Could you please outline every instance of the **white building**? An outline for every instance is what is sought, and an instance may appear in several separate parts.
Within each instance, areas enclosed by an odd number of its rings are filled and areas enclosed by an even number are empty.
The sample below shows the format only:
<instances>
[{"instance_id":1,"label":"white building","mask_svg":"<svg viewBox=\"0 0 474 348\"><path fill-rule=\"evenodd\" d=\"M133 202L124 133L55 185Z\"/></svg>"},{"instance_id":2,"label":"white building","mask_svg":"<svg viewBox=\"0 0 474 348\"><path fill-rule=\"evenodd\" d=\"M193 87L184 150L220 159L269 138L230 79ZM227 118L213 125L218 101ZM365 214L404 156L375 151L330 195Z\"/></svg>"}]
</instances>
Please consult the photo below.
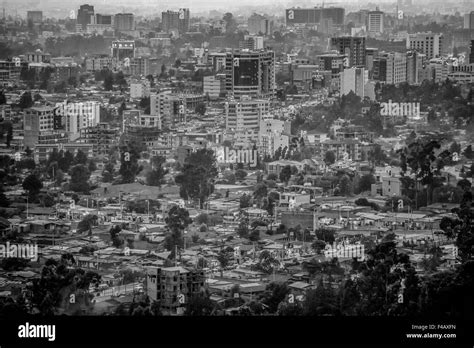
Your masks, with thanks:
<instances>
[{"instance_id":1,"label":"white building","mask_svg":"<svg viewBox=\"0 0 474 348\"><path fill-rule=\"evenodd\" d=\"M271 118L264 118L260 120L258 139L258 150L263 156L268 155L272 156L279 147L283 148L288 147L290 142L291 128L291 124L289 121L285 121Z\"/></svg>"},{"instance_id":2,"label":"white building","mask_svg":"<svg viewBox=\"0 0 474 348\"><path fill-rule=\"evenodd\" d=\"M226 130L238 131L251 130L258 132L261 118L270 111L270 100L242 98L241 100L231 100L227 102L225 106L226 120Z\"/></svg>"},{"instance_id":3,"label":"white building","mask_svg":"<svg viewBox=\"0 0 474 348\"><path fill-rule=\"evenodd\" d=\"M89 102L79 102L75 103L61 104L64 111L65 129L69 134L69 140L77 140L80 136L80 130L85 128L97 126L100 122L100 103L93 101Z\"/></svg>"},{"instance_id":4,"label":"white building","mask_svg":"<svg viewBox=\"0 0 474 348\"><path fill-rule=\"evenodd\" d=\"M374 11L372 11L368 13L368 29L369 35L379 35L383 33L384 29L384 25L383 21L384 13L378 10Z\"/></svg>"},{"instance_id":5,"label":"white building","mask_svg":"<svg viewBox=\"0 0 474 348\"><path fill-rule=\"evenodd\" d=\"M340 94L343 95L349 94L350 91L352 91L357 95L363 99L365 95L365 91L364 89L365 85L368 81L368 72L365 68L361 67L351 67L353 68L344 69L340 74Z\"/></svg>"},{"instance_id":6,"label":"white building","mask_svg":"<svg viewBox=\"0 0 474 348\"><path fill-rule=\"evenodd\" d=\"M219 76L205 76L203 79L203 90L204 94L209 96L210 99L217 99L225 94L225 75L221 75L221 77Z\"/></svg>"},{"instance_id":7,"label":"white building","mask_svg":"<svg viewBox=\"0 0 474 348\"><path fill-rule=\"evenodd\" d=\"M408 34L407 43L407 49L411 50L415 50L426 55L426 57L428 60L441 55L443 47L443 35L430 32L422 33Z\"/></svg>"}]
</instances>

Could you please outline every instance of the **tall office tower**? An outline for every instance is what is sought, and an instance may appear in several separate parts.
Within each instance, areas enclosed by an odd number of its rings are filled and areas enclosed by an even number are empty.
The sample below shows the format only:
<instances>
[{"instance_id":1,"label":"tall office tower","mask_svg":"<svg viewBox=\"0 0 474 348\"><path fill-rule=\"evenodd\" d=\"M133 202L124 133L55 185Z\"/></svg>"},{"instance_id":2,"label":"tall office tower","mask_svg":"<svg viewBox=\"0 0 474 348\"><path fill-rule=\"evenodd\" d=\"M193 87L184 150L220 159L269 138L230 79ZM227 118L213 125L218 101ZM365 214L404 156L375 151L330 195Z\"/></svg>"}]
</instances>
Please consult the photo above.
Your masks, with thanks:
<instances>
[{"instance_id":1,"label":"tall office tower","mask_svg":"<svg viewBox=\"0 0 474 348\"><path fill-rule=\"evenodd\" d=\"M471 40L470 48L469 63L470 64L474 64L474 40Z\"/></svg>"},{"instance_id":2,"label":"tall office tower","mask_svg":"<svg viewBox=\"0 0 474 348\"><path fill-rule=\"evenodd\" d=\"M168 129L172 127L177 123L186 121L186 113L187 109L186 96L174 94L168 91L155 94L150 94L150 115L158 116L158 118L162 127Z\"/></svg>"},{"instance_id":3,"label":"tall office tower","mask_svg":"<svg viewBox=\"0 0 474 348\"><path fill-rule=\"evenodd\" d=\"M36 107L32 107L24 110L24 146L33 149L38 143L40 135L54 132L54 107L48 106L38 106Z\"/></svg>"},{"instance_id":4,"label":"tall office tower","mask_svg":"<svg viewBox=\"0 0 474 348\"><path fill-rule=\"evenodd\" d=\"M443 47L443 34L437 34L430 32L422 33L408 34L407 45L407 49L411 50L415 50L426 55L427 60L437 57L441 54Z\"/></svg>"},{"instance_id":5,"label":"tall office tower","mask_svg":"<svg viewBox=\"0 0 474 348\"><path fill-rule=\"evenodd\" d=\"M368 14L368 30L369 34L374 35L382 34L384 30L384 25L383 20L384 14L381 10L380 12L378 9L375 11L370 11Z\"/></svg>"},{"instance_id":6,"label":"tall office tower","mask_svg":"<svg viewBox=\"0 0 474 348\"><path fill-rule=\"evenodd\" d=\"M41 23L43 19L43 12L41 11L27 11L27 21L30 22L30 21L33 23Z\"/></svg>"},{"instance_id":7,"label":"tall office tower","mask_svg":"<svg viewBox=\"0 0 474 348\"><path fill-rule=\"evenodd\" d=\"M135 29L134 16L132 13L119 13L115 15L114 20L114 26L116 30L121 31L130 31Z\"/></svg>"},{"instance_id":8,"label":"tall office tower","mask_svg":"<svg viewBox=\"0 0 474 348\"><path fill-rule=\"evenodd\" d=\"M365 98L365 85L368 80L368 71L363 67L351 67L353 68L346 69L340 73L341 77L340 88L340 95L348 95L351 91L361 98Z\"/></svg>"},{"instance_id":9,"label":"tall office tower","mask_svg":"<svg viewBox=\"0 0 474 348\"><path fill-rule=\"evenodd\" d=\"M114 16L110 15L96 14L95 17L95 22L94 24L102 25L106 25L111 26L113 21L112 18Z\"/></svg>"},{"instance_id":10,"label":"tall office tower","mask_svg":"<svg viewBox=\"0 0 474 348\"><path fill-rule=\"evenodd\" d=\"M258 14L254 14L248 18L248 28L249 34L254 35L270 35L272 32L272 27L271 29L272 22L264 16Z\"/></svg>"},{"instance_id":11,"label":"tall office tower","mask_svg":"<svg viewBox=\"0 0 474 348\"><path fill-rule=\"evenodd\" d=\"M369 72L369 78L371 78L373 71L373 65L374 59L378 56L379 52L378 48L366 48L366 67Z\"/></svg>"},{"instance_id":12,"label":"tall office tower","mask_svg":"<svg viewBox=\"0 0 474 348\"><path fill-rule=\"evenodd\" d=\"M464 15L464 29L474 30L474 11L471 11L471 12Z\"/></svg>"},{"instance_id":13,"label":"tall office tower","mask_svg":"<svg viewBox=\"0 0 474 348\"><path fill-rule=\"evenodd\" d=\"M94 10L94 6L86 4L82 5L81 5L78 11L77 18L77 24L82 26L82 30L86 30L87 26L87 24L91 24L93 22Z\"/></svg>"},{"instance_id":14,"label":"tall office tower","mask_svg":"<svg viewBox=\"0 0 474 348\"><path fill-rule=\"evenodd\" d=\"M185 32L189 31L190 21L190 13L189 9L185 8L181 8L178 12L172 11L162 12L162 29L167 32L173 29L178 30L180 34Z\"/></svg>"},{"instance_id":15,"label":"tall office tower","mask_svg":"<svg viewBox=\"0 0 474 348\"><path fill-rule=\"evenodd\" d=\"M100 121L100 103L93 101L89 102L83 103L71 103L67 104L64 101L64 130L69 133L69 140L76 140L80 135L80 130L98 125Z\"/></svg>"},{"instance_id":16,"label":"tall office tower","mask_svg":"<svg viewBox=\"0 0 474 348\"><path fill-rule=\"evenodd\" d=\"M226 113L226 129L235 132L241 132L249 130L259 131L260 119L270 111L270 100L254 99L244 97L240 100L231 100L226 103L225 111Z\"/></svg>"},{"instance_id":17,"label":"tall office tower","mask_svg":"<svg viewBox=\"0 0 474 348\"><path fill-rule=\"evenodd\" d=\"M357 66L366 66L366 37L355 37L345 36L341 37L332 38L331 41L332 45L337 49L339 53L345 55L348 59L348 67Z\"/></svg>"},{"instance_id":18,"label":"tall office tower","mask_svg":"<svg viewBox=\"0 0 474 348\"><path fill-rule=\"evenodd\" d=\"M300 8L291 8L286 10L286 25L291 26L304 24L309 25L314 25L321 24L325 20L332 20L333 25L339 26L344 24L345 10L342 8L331 7L329 8L309 8L304 9Z\"/></svg>"},{"instance_id":19,"label":"tall office tower","mask_svg":"<svg viewBox=\"0 0 474 348\"><path fill-rule=\"evenodd\" d=\"M407 58L405 53L394 52L388 53L383 52L376 58L374 60L373 79L383 82L387 84L392 84L397 85L407 81L406 73L407 71Z\"/></svg>"},{"instance_id":20,"label":"tall office tower","mask_svg":"<svg viewBox=\"0 0 474 348\"><path fill-rule=\"evenodd\" d=\"M225 67L226 81L226 90L228 95L238 99L243 96L271 98L275 96L276 89L275 78L275 53L271 51L234 50L226 54L226 63Z\"/></svg>"},{"instance_id":21,"label":"tall office tower","mask_svg":"<svg viewBox=\"0 0 474 348\"><path fill-rule=\"evenodd\" d=\"M130 74L133 76L146 76L150 74L150 59L147 57L135 57L130 60Z\"/></svg>"},{"instance_id":22,"label":"tall office tower","mask_svg":"<svg viewBox=\"0 0 474 348\"><path fill-rule=\"evenodd\" d=\"M426 56L416 51L408 51L407 54L407 66L406 70L407 80L408 84L421 84L422 80L422 75L424 66L426 62Z\"/></svg>"},{"instance_id":23,"label":"tall office tower","mask_svg":"<svg viewBox=\"0 0 474 348\"><path fill-rule=\"evenodd\" d=\"M111 51L112 58L119 60L117 61L121 61L126 58L130 58L130 59L135 57L135 41L131 40L120 40L118 41L113 41L112 44Z\"/></svg>"}]
</instances>

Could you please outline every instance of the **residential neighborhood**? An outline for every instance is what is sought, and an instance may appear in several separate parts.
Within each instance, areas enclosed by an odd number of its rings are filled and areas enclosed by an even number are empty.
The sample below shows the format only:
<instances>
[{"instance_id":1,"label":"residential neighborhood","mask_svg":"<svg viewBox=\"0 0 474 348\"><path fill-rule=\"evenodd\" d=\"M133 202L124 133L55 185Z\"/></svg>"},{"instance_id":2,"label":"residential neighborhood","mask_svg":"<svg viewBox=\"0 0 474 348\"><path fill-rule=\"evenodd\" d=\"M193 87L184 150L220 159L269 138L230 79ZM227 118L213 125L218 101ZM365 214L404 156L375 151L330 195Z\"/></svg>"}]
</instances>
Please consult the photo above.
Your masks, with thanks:
<instances>
[{"instance_id":1,"label":"residential neighborhood","mask_svg":"<svg viewBox=\"0 0 474 348\"><path fill-rule=\"evenodd\" d=\"M98 2L57 10L27 2L14 9L12 2L5 2L0 27L0 317L36 315L49 316L387 316L402 317L423 316L472 317L474 286L474 98L474 10L472 2L399 0L380 3L350 1L302 7L252 5L220 10L193 5L136 3L137 13L117 3L108 7Z\"/></svg>"}]
</instances>

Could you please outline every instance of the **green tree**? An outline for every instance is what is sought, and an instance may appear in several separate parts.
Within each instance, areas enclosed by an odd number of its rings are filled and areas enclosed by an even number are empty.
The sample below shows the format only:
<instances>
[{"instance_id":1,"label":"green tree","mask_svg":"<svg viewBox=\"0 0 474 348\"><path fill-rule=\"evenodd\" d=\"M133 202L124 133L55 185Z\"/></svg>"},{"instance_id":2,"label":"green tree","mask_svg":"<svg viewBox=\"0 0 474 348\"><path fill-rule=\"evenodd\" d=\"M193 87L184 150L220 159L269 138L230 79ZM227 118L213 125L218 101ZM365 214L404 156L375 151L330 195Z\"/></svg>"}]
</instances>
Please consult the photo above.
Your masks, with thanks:
<instances>
[{"instance_id":1,"label":"green tree","mask_svg":"<svg viewBox=\"0 0 474 348\"><path fill-rule=\"evenodd\" d=\"M359 188L358 186L359 192L371 191L371 185L374 184L375 184L376 180L374 176L371 174L364 174L360 179L359 184Z\"/></svg>"},{"instance_id":2,"label":"green tree","mask_svg":"<svg viewBox=\"0 0 474 348\"><path fill-rule=\"evenodd\" d=\"M35 200L38 194L43 186L42 182L36 175L32 174L25 178L22 184L23 189L27 191L31 200Z\"/></svg>"},{"instance_id":3,"label":"green tree","mask_svg":"<svg viewBox=\"0 0 474 348\"><path fill-rule=\"evenodd\" d=\"M88 181L89 181L90 177L90 173L87 167L81 164L77 164L70 169L70 174L71 178L70 183L70 189L75 192L81 192L88 193L90 188Z\"/></svg>"},{"instance_id":4,"label":"green tree","mask_svg":"<svg viewBox=\"0 0 474 348\"><path fill-rule=\"evenodd\" d=\"M463 154L466 158L471 160L474 159L474 149L473 151L472 146L471 144L467 146L464 151Z\"/></svg>"},{"instance_id":5,"label":"green tree","mask_svg":"<svg viewBox=\"0 0 474 348\"><path fill-rule=\"evenodd\" d=\"M109 91L113 90L113 85L114 81L112 73L110 73L105 76L103 84L103 88L107 91Z\"/></svg>"},{"instance_id":6,"label":"green tree","mask_svg":"<svg viewBox=\"0 0 474 348\"><path fill-rule=\"evenodd\" d=\"M80 164L84 165L86 164L88 159L86 154L83 151L79 150L74 158L73 164Z\"/></svg>"},{"instance_id":7,"label":"green tree","mask_svg":"<svg viewBox=\"0 0 474 348\"><path fill-rule=\"evenodd\" d=\"M41 272L41 277L32 280L31 285L28 285L28 300L33 311L38 311L41 315L68 314L70 315L79 314L84 310L90 309L92 306L91 300L93 295L89 293L89 289L92 284L98 286L100 282L100 277L97 273L80 269L72 266L75 262L72 256L63 255L63 257L58 261L51 259L47 260ZM75 294L75 303L70 303L70 295Z\"/></svg>"},{"instance_id":8,"label":"green tree","mask_svg":"<svg viewBox=\"0 0 474 348\"><path fill-rule=\"evenodd\" d=\"M142 169L142 167L138 165L138 159L140 158L140 154L144 149L143 145L135 141L131 141L126 144L120 145L120 153L121 155L120 160L121 164L119 172L122 178L122 183L130 183L134 182L136 176Z\"/></svg>"},{"instance_id":9,"label":"green tree","mask_svg":"<svg viewBox=\"0 0 474 348\"><path fill-rule=\"evenodd\" d=\"M146 179L147 185L152 186L161 186L164 182L164 177L168 172L169 171L164 168L164 164L166 160L164 157L160 156L156 156L151 159L152 166L152 170L147 173Z\"/></svg>"},{"instance_id":10,"label":"green tree","mask_svg":"<svg viewBox=\"0 0 474 348\"><path fill-rule=\"evenodd\" d=\"M287 184L288 184L289 179L291 178L291 168L288 164L287 166L283 167L281 171L280 172L279 178L280 180L281 181Z\"/></svg>"},{"instance_id":11,"label":"green tree","mask_svg":"<svg viewBox=\"0 0 474 348\"><path fill-rule=\"evenodd\" d=\"M242 169L239 169L235 171L235 176L237 180L241 181L245 179L247 175L247 172L246 171Z\"/></svg>"},{"instance_id":12,"label":"green tree","mask_svg":"<svg viewBox=\"0 0 474 348\"><path fill-rule=\"evenodd\" d=\"M191 198L200 200L200 208L202 209L207 198L214 191L214 181L218 174L216 164L216 159L212 150L206 149L202 149L190 154L186 159L181 173L175 177L175 181L180 187L180 195L183 199L187 199Z\"/></svg>"},{"instance_id":13,"label":"green tree","mask_svg":"<svg viewBox=\"0 0 474 348\"><path fill-rule=\"evenodd\" d=\"M353 186L351 181L348 175L343 175L339 180L337 192L338 195L344 196L348 196L352 195L353 191Z\"/></svg>"},{"instance_id":14,"label":"green tree","mask_svg":"<svg viewBox=\"0 0 474 348\"><path fill-rule=\"evenodd\" d=\"M206 111L206 104L202 102L201 102L196 105L195 110L196 113L202 116L205 115Z\"/></svg>"},{"instance_id":15,"label":"green tree","mask_svg":"<svg viewBox=\"0 0 474 348\"><path fill-rule=\"evenodd\" d=\"M324 162L328 165L334 164L336 159L336 156L333 151L326 151L324 158Z\"/></svg>"},{"instance_id":16,"label":"green tree","mask_svg":"<svg viewBox=\"0 0 474 348\"><path fill-rule=\"evenodd\" d=\"M124 243L123 239L120 238L119 235L122 228L118 225L115 225L110 228L109 232L112 244L114 247L118 248L122 247Z\"/></svg>"},{"instance_id":17,"label":"green tree","mask_svg":"<svg viewBox=\"0 0 474 348\"><path fill-rule=\"evenodd\" d=\"M251 197L252 196L245 194L240 197L240 209L243 209L251 206Z\"/></svg>"},{"instance_id":18,"label":"green tree","mask_svg":"<svg viewBox=\"0 0 474 348\"><path fill-rule=\"evenodd\" d=\"M22 109L29 108L34 105L31 94L30 92L25 92L20 96L19 107Z\"/></svg>"},{"instance_id":19,"label":"green tree","mask_svg":"<svg viewBox=\"0 0 474 348\"><path fill-rule=\"evenodd\" d=\"M165 220L167 227L167 232L164 243L166 249L170 251L174 252L176 246L180 249L184 246L183 232L186 228L193 220L189 217L189 212L185 209L177 206L173 206L168 213L168 215ZM177 255L174 256L177 257Z\"/></svg>"},{"instance_id":20,"label":"green tree","mask_svg":"<svg viewBox=\"0 0 474 348\"><path fill-rule=\"evenodd\" d=\"M419 192L418 183L426 185L428 190L428 197L438 182L437 178L440 174L440 170L444 167L446 161L451 160L451 154L447 150L440 153L437 153L441 146L438 141L430 138L417 138L406 147L398 151L401 161L402 177L410 169L414 173L416 178L415 187L415 192ZM429 205L429 199L427 203Z\"/></svg>"},{"instance_id":21,"label":"green tree","mask_svg":"<svg viewBox=\"0 0 474 348\"><path fill-rule=\"evenodd\" d=\"M97 215L91 215L89 214L84 217L79 223L77 227L77 231L78 233L82 233L88 231L89 231L90 235L92 234L92 227L97 224L98 219Z\"/></svg>"},{"instance_id":22,"label":"green tree","mask_svg":"<svg viewBox=\"0 0 474 348\"><path fill-rule=\"evenodd\" d=\"M186 305L185 315L190 316L207 316L212 315L215 307L213 303L210 299L210 294L206 291L207 292L202 292L191 295Z\"/></svg>"},{"instance_id":23,"label":"green tree","mask_svg":"<svg viewBox=\"0 0 474 348\"><path fill-rule=\"evenodd\" d=\"M7 102L6 98L3 88L0 92L0 105L8 103Z\"/></svg>"}]
</instances>

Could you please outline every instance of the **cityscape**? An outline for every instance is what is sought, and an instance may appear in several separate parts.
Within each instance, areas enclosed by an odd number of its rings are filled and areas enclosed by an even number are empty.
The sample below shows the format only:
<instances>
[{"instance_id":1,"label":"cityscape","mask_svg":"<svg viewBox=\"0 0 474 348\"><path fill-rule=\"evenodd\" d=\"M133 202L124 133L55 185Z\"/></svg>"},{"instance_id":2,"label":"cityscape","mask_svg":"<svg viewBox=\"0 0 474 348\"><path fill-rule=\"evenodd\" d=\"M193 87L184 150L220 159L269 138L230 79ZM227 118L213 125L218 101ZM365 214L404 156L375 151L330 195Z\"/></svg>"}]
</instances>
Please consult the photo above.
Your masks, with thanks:
<instances>
[{"instance_id":1,"label":"cityscape","mask_svg":"<svg viewBox=\"0 0 474 348\"><path fill-rule=\"evenodd\" d=\"M44 0L39 2L3 2L0 25L0 318L30 316L230 316L439 317L472 319L474 286L474 3L470 1L299 2L228 5L216 0L200 6L193 3L57 2ZM33 324L23 323L17 337L38 337ZM449 341L450 324L436 329ZM413 324L413 333L424 329Z\"/></svg>"}]
</instances>

